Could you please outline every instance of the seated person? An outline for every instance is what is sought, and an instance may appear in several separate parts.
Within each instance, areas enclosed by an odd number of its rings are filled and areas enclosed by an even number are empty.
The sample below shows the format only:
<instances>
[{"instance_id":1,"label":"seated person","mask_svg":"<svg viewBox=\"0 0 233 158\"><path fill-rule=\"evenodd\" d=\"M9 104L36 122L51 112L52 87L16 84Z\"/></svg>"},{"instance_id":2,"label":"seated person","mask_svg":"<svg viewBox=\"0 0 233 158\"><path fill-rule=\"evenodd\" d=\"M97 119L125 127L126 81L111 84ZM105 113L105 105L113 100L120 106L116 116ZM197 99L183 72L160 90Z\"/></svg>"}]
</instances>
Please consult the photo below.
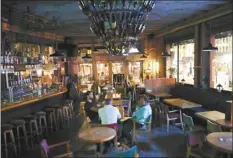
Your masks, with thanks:
<instances>
[{"instance_id":1,"label":"seated person","mask_svg":"<svg viewBox=\"0 0 233 158\"><path fill-rule=\"evenodd\" d=\"M98 121L98 113L94 111L91 110L91 108L95 107L99 107L99 105L94 98L93 92L89 91L86 93L86 102L84 107L85 109L85 111L87 115L90 119L90 120L96 122L94 121Z\"/></svg>"},{"instance_id":2,"label":"seated person","mask_svg":"<svg viewBox=\"0 0 233 158\"><path fill-rule=\"evenodd\" d=\"M125 138L131 142L132 136L131 137L131 132L133 129L133 120L137 121L136 122L136 129L143 127L147 118L151 115L152 115L152 110L150 105L149 104L149 99L144 95L140 95L139 101L139 105L136 109L132 116L132 119L129 119L123 122L123 138Z\"/></svg>"},{"instance_id":3,"label":"seated person","mask_svg":"<svg viewBox=\"0 0 233 158\"><path fill-rule=\"evenodd\" d=\"M99 117L101 120L101 124L116 124L119 118L120 119L121 119L121 115L118 108L113 106L112 105L112 99L106 99L105 101L105 105L104 107L99 109L98 111Z\"/></svg>"}]
</instances>

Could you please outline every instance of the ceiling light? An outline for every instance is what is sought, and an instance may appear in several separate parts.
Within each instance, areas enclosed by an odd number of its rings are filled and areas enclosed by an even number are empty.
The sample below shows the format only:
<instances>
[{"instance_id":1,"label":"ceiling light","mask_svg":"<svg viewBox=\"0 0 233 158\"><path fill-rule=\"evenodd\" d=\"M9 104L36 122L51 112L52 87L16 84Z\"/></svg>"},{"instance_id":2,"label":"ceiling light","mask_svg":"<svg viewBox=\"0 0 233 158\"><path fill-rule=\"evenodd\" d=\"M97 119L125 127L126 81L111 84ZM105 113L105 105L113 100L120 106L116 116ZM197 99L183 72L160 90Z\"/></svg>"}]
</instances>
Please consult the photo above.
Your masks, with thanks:
<instances>
[{"instance_id":1,"label":"ceiling light","mask_svg":"<svg viewBox=\"0 0 233 158\"><path fill-rule=\"evenodd\" d=\"M86 52L86 55L81 58L83 59L92 59L92 57L90 57Z\"/></svg>"},{"instance_id":2,"label":"ceiling light","mask_svg":"<svg viewBox=\"0 0 233 158\"><path fill-rule=\"evenodd\" d=\"M162 57L170 57L172 55L170 54L169 53L165 51L166 52L162 52Z\"/></svg>"},{"instance_id":3,"label":"ceiling light","mask_svg":"<svg viewBox=\"0 0 233 158\"><path fill-rule=\"evenodd\" d=\"M140 58L145 58L143 59L147 58L147 55L146 57L144 53Z\"/></svg>"},{"instance_id":4,"label":"ceiling light","mask_svg":"<svg viewBox=\"0 0 233 158\"><path fill-rule=\"evenodd\" d=\"M51 54L50 57L65 57L66 56L65 53L58 50L56 50L55 53Z\"/></svg>"},{"instance_id":5,"label":"ceiling light","mask_svg":"<svg viewBox=\"0 0 233 158\"><path fill-rule=\"evenodd\" d=\"M209 52L213 51L217 51L219 49L217 47L213 47L213 46L210 42L208 46L203 48L202 51Z\"/></svg>"}]
</instances>

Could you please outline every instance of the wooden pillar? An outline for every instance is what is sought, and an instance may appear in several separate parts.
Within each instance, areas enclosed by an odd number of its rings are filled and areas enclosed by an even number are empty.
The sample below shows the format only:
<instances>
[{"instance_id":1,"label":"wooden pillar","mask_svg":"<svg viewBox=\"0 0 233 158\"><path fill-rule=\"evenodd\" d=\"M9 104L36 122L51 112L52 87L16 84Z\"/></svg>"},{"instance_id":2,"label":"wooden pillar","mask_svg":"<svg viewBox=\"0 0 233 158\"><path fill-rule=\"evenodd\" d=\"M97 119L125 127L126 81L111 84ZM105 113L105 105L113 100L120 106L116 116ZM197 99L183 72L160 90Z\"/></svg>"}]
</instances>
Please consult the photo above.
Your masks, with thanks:
<instances>
[{"instance_id":1,"label":"wooden pillar","mask_svg":"<svg viewBox=\"0 0 233 158\"><path fill-rule=\"evenodd\" d=\"M201 87L204 89L208 89L210 86L210 52L205 52L201 51L201 66L202 64L201 71ZM202 23L201 26L201 32L200 36L201 40L200 46L201 49L207 46L209 42L208 29L206 25L206 23Z\"/></svg>"},{"instance_id":2,"label":"wooden pillar","mask_svg":"<svg viewBox=\"0 0 233 158\"><path fill-rule=\"evenodd\" d=\"M213 64L214 52L210 52L210 87L217 88L215 87L214 86L214 78L212 78L213 74L212 71L213 73L212 69L213 71ZM210 37L211 44L214 46L215 46L215 37L216 36L212 35Z\"/></svg>"},{"instance_id":3,"label":"wooden pillar","mask_svg":"<svg viewBox=\"0 0 233 158\"><path fill-rule=\"evenodd\" d=\"M125 60L123 64L124 72L125 78L127 78L129 73L129 64L127 60Z\"/></svg>"},{"instance_id":4,"label":"wooden pillar","mask_svg":"<svg viewBox=\"0 0 233 158\"><path fill-rule=\"evenodd\" d=\"M92 61L93 75L94 81L98 81L98 77L97 66L95 58L95 56L92 57Z\"/></svg>"},{"instance_id":5,"label":"wooden pillar","mask_svg":"<svg viewBox=\"0 0 233 158\"><path fill-rule=\"evenodd\" d=\"M112 83L112 74L113 76L112 69L112 62L110 61L108 62L109 68L109 81L111 85Z\"/></svg>"},{"instance_id":6,"label":"wooden pillar","mask_svg":"<svg viewBox=\"0 0 233 158\"><path fill-rule=\"evenodd\" d=\"M179 82L179 59L180 61L179 56L179 41L177 44L177 78L176 82Z\"/></svg>"},{"instance_id":7,"label":"wooden pillar","mask_svg":"<svg viewBox=\"0 0 233 158\"><path fill-rule=\"evenodd\" d=\"M201 32L200 28L200 24L196 24L198 25L195 25L194 32L194 87L200 88L199 87L201 86L200 82L201 78L201 56L202 50L200 43L201 37L200 39Z\"/></svg>"}]
</instances>

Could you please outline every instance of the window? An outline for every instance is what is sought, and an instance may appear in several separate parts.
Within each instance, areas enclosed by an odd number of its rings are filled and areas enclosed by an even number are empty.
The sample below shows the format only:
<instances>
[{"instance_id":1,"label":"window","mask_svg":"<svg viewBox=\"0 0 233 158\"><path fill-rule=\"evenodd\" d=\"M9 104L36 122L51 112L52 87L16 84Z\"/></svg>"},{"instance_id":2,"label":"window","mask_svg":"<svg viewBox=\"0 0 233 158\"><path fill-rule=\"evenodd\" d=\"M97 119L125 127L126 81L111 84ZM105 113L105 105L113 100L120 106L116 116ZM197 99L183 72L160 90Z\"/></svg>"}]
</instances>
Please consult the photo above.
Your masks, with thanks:
<instances>
[{"instance_id":1,"label":"window","mask_svg":"<svg viewBox=\"0 0 233 158\"><path fill-rule=\"evenodd\" d=\"M218 51L214 52L212 52L210 58L212 66L211 75L211 86L212 88L216 88L218 84L221 84L222 85L224 90L226 90L231 91L232 89L232 31L227 31L229 32L224 32L217 34L216 33L215 42L215 46L218 47Z\"/></svg>"},{"instance_id":2,"label":"window","mask_svg":"<svg viewBox=\"0 0 233 158\"><path fill-rule=\"evenodd\" d=\"M179 43L179 82L184 79L186 84L194 84L194 68L193 70L194 64L194 41L192 40L187 40Z\"/></svg>"},{"instance_id":3,"label":"window","mask_svg":"<svg viewBox=\"0 0 233 158\"><path fill-rule=\"evenodd\" d=\"M115 74L123 74L124 72L123 66L123 62L115 62L117 63L112 63L112 73Z\"/></svg>"},{"instance_id":4,"label":"window","mask_svg":"<svg viewBox=\"0 0 233 158\"><path fill-rule=\"evenodd\" d=\"M135 81L136 83L140 83L142 75L141 77L141 63L139 62L129 62L129 80L131 81Z\"/></svg>"},{"instance_id":5,"label":"window","mask_svg":"<svg viewBox=\"0 0 233 158\"><path fill-rule=\"evenodd\" d=\"M167 72L167 77L173 78L177 78L177 62L178 58L177 60L178 54L178 45L175 43L174 42L171 46L170 52L171 56L172 57L168 57L166 58Z\"/></svg>"}]
</instances>

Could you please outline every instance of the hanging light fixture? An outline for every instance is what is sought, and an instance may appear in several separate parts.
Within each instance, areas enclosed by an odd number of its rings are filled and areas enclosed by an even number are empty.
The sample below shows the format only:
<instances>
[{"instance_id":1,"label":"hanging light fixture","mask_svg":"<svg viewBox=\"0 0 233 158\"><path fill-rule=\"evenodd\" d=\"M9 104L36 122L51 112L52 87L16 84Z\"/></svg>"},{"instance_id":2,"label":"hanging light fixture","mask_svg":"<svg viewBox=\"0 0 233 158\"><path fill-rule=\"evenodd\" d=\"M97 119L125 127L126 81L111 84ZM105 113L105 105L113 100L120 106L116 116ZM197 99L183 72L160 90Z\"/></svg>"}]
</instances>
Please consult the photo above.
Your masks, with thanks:
<instances>
[{"instance_id":1,"label":"hanging light fixture","mask_svg":"<svg viewBox=\"0 0 233 158\"><path fill-rule=\"evenodd\" d=\"M220 84L217 85L217 90L220 94L223 89L223 86Z\"/></svg>"},{"instance_id":2,"label":"hanging light fixture","mask_svg":"<svg viewBox=\"0 0 233 158\"><path fill-rule=\"evenodd\" d=\"M202 51L207 52L217 51L218 49L219 48L215 47L209 42L209 45L208 46L203 48ZM209 28L209 32L211 35L211 24Z\"/></svg>"},{"instance_id":3,"label":"hanging light fixture","mask_svg":"<svg viewBox=\"0 0 233 158\"><path fill-rule=\"evenodd\" d=\"M144 53L140 58L146 59L147 57L147 55L146 57Z\"/></svg>"},{"instance_id":4,"label":"hanging light fixture","mask_svg":"<svg viewBox=\"0 0 233 158\"><path fill-rule=\"evenodd\" d=\"M62 50L58 50L57 47L58 49L57 45L58 47L57 40L57 36L56 38L55 45L56 49L53 54L50 55L50 57L66 57L66 55L64 51Z\"/></svg>"},{"instance_id":5,"label":"hanging light fixture","mask_svg":"<svg viewBox=\"0 0 233 158\"><path fill-rule=\"evenodd\" d=\"M181 82L182 85L186 84L185 83L185 79L182 79Z\"/></svg>"},{"instance_id":6,"label":"hanging light fixture","mask_svg":"<svg viewBox=\"0 0 233 158\"><path fill-rule=\"evenodd\" d=\"M82 10L84 14L88 16L91 21L90 29L96 36L101 38L104 45L110 54L116 55L121 54L123 50L129 50L133 46L134 46L138 38L143 32L145 28L145 22L148 16L148 13L151 12L155 4L155 0L132 0L128 1L124 0L115 0L107 1L93 0L89 1L85 0L79 0L79 6Z\"/></svg>"},{"instance_id":7,"label":"hanging light fixture","mask_svg":"<svg viewBox=\"0 0 233 158\"><path fill-rule=\"evenodd\" d=\"M169 57L172 55L170 54L166 51L164 52L162 52L162 57L166 57L164 58Z\"/></svg>"},{"instance_id":8,"label":"hanging light fixture","mask_svg":"<svg viewBox=\"0 0 233 158\"><path fill-rule=\"evenodd\" d=\"M210 42L208 46L203 48L202 51L209 52L213 51L217 51L219 49L216 47L214 47Z\"/></svg>"},{"instance_id":9,"label":"hanging light fixture","mask_svg":"<svg viewBox=\"0 0 233 158\"><path fill-rule=\"evenodd\" d=\"M91 59L93 58L86 53L86 55L81 58L83 59Z\"/></svg>"}]
</instances>

